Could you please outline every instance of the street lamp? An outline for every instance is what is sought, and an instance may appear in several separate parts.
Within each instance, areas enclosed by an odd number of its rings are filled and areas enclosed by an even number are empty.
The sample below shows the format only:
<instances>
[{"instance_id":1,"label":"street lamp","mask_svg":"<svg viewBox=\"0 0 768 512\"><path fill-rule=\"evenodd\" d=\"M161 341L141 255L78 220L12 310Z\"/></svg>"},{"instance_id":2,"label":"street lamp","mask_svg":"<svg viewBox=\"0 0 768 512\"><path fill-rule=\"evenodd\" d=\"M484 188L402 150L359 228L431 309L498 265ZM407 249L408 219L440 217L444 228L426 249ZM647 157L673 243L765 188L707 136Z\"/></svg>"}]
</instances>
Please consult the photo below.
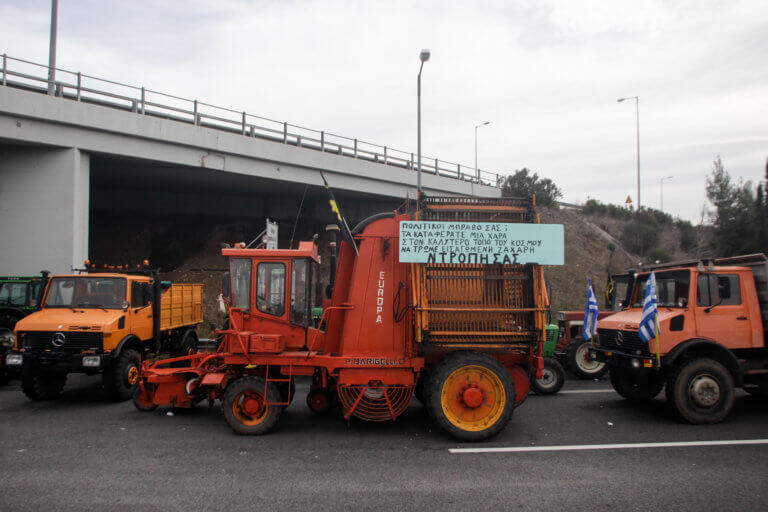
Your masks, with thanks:
<instances>
[{"instance_id":1,"label":"street lamp","mask_svg":"<svg viewBox=\"0 0 768 512\"><path fill-rule=\"evenodd\" d=\"M480 171L478 166L477 155L477 132L478 128L486 125L490 124L490 120L475 126L474 128L475 134L475 164L476 176L479 182L480 176Z\"/></svg>"},{"instance_id":2,"label":"street lamp","mask_svg":"<svg viewBox=\"0 0 768 512\"><path fill-rule=\"evenodd\" d=\"M49 50L48 82L48 94L52 96L55 92L55 79L56 57L56 44L57 22L58 0L52 0L51 13L50 35Z\"/></svg>"},{"instance_id":3,"label":"street lamp","mask_svg":"<svg viewBox=\"0 0 768 512\"><path fill-rule=\"evenodd\" d=\"M640 149L639 126L639 96L632 96L634 97L619 98L616 102L622 102L626 100L634 99L636 103L636 123L637 145L637 211L639 212L641 207L640 188Z\"/></svg>"},{"instance_id":4,"label":"street lamp","mask_svg":"<svg viewBox=\"0 0 768 512\"><path fill-rule=\"evenodd\" d=\"M419 58L421 63L417 79L417 151L418 155L417 164L417 178L418 200L420 200L422 187L421 182L421 103L421 75L424 63L430 59L430 51L427 49L422 49Z\"/></svg>"},{"instance_id":5,"label":"street lamp","mask_svg":"<svg viewBox=\"0 0 768 512\"><path fill-rule=\"evenodd\" d=\"M672 179L674 177L672 176L666 176L668 177L664 177L660 178L660 192L661 206L661 210L662 214L664 212L663 203L663 181L668 179Z\"/></svg>"}]
</instances>

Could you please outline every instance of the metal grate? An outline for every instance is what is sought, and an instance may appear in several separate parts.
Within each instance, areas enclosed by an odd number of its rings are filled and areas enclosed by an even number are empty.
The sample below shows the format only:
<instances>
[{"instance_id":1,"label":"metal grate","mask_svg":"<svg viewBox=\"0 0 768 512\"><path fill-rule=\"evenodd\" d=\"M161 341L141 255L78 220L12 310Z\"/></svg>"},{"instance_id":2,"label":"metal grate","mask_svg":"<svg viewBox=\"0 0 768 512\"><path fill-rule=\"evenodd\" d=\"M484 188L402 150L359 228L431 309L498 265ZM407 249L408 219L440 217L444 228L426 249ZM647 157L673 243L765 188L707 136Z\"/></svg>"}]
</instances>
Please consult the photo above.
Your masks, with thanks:
<instances>
[{"instance_id":1,"label":"metal grate","mask_svg":"<svg viewBox=\"0 0 768 512\"><path fill-rule=\"evenodd\" d=\"M20 333L20 343L24 348L33 349L42 349L69 352L79 352L83 350L103 350L103 334L100 332L81 332L59 331L36 331L32 332ZM58 339L56 344L54 344L54 336L59 334L64 336L63 343L59 343L60 337Z\"/></svg>"},{"instance_id":2,"label":"metal grate","mask_svg":"<svg viewBox=\"0 0 768 512\"><path fill-rule=\"evenodd\" d=\"M612 349L625 352L634 353L639 351L640 355L650 355L649 349L647 344L641 340L637 332L624 330L621 331L609 329L598 329L598 338L600 347L608 349Z\"/></svg>"}]
</instances>

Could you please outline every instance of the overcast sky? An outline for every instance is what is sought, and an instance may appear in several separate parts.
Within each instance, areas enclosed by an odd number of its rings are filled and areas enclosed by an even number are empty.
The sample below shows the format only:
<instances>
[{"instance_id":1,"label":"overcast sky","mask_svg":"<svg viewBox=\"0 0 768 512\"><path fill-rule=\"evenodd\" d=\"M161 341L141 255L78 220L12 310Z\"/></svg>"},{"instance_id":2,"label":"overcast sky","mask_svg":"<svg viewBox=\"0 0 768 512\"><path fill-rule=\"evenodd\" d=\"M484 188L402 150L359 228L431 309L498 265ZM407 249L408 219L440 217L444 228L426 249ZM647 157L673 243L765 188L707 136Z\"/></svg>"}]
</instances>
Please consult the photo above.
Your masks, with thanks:
<instances>
[{"instance_id":1,"label":"overcast sky","mask_svg":"<svg viewBox=\"0 0 768 512\"><path fill-rule=\"evenodd\" d=\"M642 205L660 208L660 177L675 176L664 182L664 211L698 222L705 201L704 182L718 154L731 175L755 182L763 178L768 152L768 3L762 0L696 1L622 0L450 1L275 1L221 0L151 1L60 0L57 66L347 136L411 152L416 150L416 78L421 47L433 52L422 73L422 132L424 157L474 165L474 126L487 120L492 123L479 129L479 167L506 174L526 166L560 185L566 201L583 202L589 197L622 204L628 194L636 201L635 103L616 103L618 97L639 95ZM0 5L0 53L41 63L48 62L50 0L1 0Z\"/></svg>"}]
</instances>

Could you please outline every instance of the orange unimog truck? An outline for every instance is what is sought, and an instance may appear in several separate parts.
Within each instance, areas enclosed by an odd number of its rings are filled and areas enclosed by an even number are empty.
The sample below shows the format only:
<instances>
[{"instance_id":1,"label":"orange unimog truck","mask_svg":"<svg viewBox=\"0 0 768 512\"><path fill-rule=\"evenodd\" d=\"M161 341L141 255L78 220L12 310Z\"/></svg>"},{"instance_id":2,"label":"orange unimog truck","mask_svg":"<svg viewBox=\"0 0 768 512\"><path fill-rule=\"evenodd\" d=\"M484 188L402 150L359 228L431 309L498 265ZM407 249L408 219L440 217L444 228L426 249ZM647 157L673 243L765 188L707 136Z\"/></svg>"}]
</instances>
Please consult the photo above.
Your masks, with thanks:
<instances>
[{"instance_id":1,"label":"orange unimog truck","mask_svg":"<svg viewBox=\"0 0 768 512\"><path fill-rule=\"evenodd\" d=\"M159 280L156 271L140 267L132 270L120 268L95 271L86 261L86 269L79 274L52 276L46 288L40 310L20 320L15 326L16 348L5 357L8 366L22 367L22 391L33 401L58 398L69 373L102 374L104 387L111 398L120 401L130 399L137 386L142 360L168 352L174 357L196 353L197 339L196 328L202 321L202 284L174 284Z\"/></svg>"},{"instance_id":2,"label":"orange unimog truck","mask_svg":"<svg viewBox=\"0 0 768 512\"><path fill-rule=\"evenodd\" d=\"M611 383L616 391L625 398L636 401L651 400L666 386L666 397L683 419L695 424L717 423L725 419L733 408L735 388L740 387L751 394L768 396L768 352L766 348L766 327L768 323L768 259L763 253L704 261L693 261L645 267L636 277L629 304L624 310L598 322L598 342L589 349L593 358L608 363ZM638 325L641 319L646 283L652 270L656 273L660 334L657 357L657 341L643 342L638 333Z\"/></svg>"}]
</instances>

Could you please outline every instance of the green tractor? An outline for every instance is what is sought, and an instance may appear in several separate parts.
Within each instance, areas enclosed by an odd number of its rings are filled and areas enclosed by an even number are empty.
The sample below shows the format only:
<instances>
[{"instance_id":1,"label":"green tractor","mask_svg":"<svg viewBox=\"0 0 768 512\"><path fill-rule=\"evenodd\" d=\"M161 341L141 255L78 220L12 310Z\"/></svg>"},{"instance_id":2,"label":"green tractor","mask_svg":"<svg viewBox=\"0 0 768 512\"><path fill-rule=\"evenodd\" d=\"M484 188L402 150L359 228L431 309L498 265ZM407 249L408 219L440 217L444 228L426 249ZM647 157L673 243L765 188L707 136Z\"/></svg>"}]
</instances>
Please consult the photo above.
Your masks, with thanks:
<instances>
[{"instance_id":1,"label":"green tractor","mask_svg":"<svg viewBox=\"0 0 768 512\"><path fill-rule=\"evenodd\" d=\"M0 276L0 382L4 381L10 377L15 377L16 370L8 370L5 364L5 356L12 348L15 342L14 329L16 322L38 309L47 283L49 271L42 271L40 276Z\"/></svg>"},{"instance_id":2,"label":"green tractor","mask_svg":"<svg viewBox=\"0 0 768 512\"><path fill-rule=\"evenodd\" d=\"M559 326L549 323L546 327L546 340L543 347L544 365L542 377L538 379L532 379L532 389L539 395L549 395L556 394L562 387L565 381L565 371L562 365L555 357L555 349L557 344L559 332Z\"/></svg>"}]
</instances>

